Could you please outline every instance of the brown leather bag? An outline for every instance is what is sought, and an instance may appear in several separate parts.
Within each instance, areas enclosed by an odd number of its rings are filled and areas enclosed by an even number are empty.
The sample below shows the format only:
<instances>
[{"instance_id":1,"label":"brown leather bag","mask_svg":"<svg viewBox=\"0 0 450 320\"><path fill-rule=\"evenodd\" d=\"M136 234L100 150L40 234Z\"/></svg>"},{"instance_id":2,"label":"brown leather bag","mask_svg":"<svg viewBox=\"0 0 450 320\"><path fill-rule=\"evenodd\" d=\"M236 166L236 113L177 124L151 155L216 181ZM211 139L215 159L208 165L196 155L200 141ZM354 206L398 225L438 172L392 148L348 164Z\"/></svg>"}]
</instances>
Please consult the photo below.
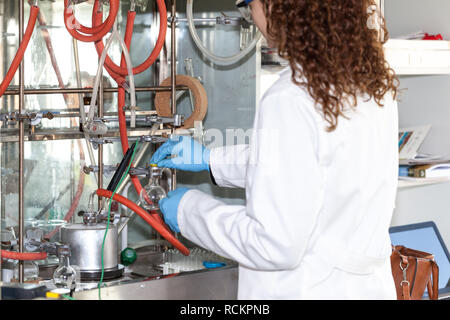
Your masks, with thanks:
<instances>
[{"instance_id":1,"label":"brown leather bag","mask_svg":"<svg viewBox=\"0 0 450 320\"><path fill-rule=\"evenodd\" d=\"M420 300L425 292L425 288L427 288L429 297L432 300L437 300L438 296L438 280L439 270L432 254L407 248L403 246L392 246L393 250L391 256L391 266L396 288L398 300Z\"/></svg>"}]
</instances>

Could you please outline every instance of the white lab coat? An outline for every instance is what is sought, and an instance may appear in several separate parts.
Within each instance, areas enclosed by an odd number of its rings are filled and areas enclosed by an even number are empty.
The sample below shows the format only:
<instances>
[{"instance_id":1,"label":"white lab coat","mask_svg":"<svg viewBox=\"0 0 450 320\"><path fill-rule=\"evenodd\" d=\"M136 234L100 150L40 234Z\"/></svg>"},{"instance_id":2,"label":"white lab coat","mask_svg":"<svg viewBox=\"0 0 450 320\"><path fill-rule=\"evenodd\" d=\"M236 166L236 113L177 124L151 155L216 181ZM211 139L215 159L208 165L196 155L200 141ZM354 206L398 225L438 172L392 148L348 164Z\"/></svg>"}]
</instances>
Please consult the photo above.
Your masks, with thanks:
<instances>
[{"instance_id":1,"label":"white lab coat","mask_svg":"<svg viewBox=\"0 0 450 320\"><path fill-rule=\"evenodd\" d=\"M265 94L256 113L251 144L216 148L211 151L210 163L212 175L219 186L246 188L246 205L227 205L212 196L196 190L190 190L181 199L178 211L178 222L182 235L201 246L239 263L238 299L397 299L390 264L391 243L388 231L395 203L398 171L398 122L397 105L389 93L385 98L385 105L382 109L372 100L359 98L357 109L348 108L346 114L349 119L340 117L337 129L331 133L325 130L327 125L310 96L291 81L291 69L287 68L280 73L280 78Z\"/></svg>"}]
</instances>

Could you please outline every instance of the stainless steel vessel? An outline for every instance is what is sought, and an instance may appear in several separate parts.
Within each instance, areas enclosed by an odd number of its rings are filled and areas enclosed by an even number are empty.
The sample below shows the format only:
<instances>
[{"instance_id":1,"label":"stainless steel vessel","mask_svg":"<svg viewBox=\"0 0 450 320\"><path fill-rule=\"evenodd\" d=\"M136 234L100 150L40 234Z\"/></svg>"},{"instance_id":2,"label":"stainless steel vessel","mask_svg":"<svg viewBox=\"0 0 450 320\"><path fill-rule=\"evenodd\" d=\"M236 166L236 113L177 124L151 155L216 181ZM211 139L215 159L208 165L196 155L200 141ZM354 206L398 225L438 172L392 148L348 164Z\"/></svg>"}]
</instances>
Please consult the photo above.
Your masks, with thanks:
<instances>
[{"instance_id":1,"label":"stainless steel vessel","mask_svg":"<svg viewBox=\"0 0 450 320\"><path fill-rule=\"evenodd\" d=\"M66 225L61 228L61 241L70 245L71 253L70 260L70 264L79 267L82 280L97 280L100 278L102 269L102 244L106 229L106 224L102 223L93 225L79 224L70 224ZM118 234L116 225L110 224L106 235L103 253L104 280L115 278L121 275L123 271L123 267L118 265Z\"/></svg>"}]
</instances>

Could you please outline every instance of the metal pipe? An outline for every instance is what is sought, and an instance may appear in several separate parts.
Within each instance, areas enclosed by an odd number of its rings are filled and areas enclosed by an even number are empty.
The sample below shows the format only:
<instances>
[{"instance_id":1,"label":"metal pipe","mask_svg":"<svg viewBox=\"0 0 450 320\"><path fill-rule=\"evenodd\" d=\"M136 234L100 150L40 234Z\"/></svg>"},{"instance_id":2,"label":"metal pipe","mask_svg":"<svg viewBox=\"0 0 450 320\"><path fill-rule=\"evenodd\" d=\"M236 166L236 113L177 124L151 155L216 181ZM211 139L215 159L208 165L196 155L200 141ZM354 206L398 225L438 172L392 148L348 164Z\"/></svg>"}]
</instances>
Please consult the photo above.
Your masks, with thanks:
<instances>
[{"instance_id":1,"label":"metal pipe","mask_svg":"<svg viewBox=\"0 0 450 320\"><path fill-rule=\"evenodd\" d=\"M172 86L171 95L171 101L172 115L175 115L177 112L176 89L176 0L172 0L171 17L171 88ZM176 170L173 170L172 175L172 190L176 189ZM173 128L172 132L176 129Z\"/></svg>"},{"instance_id":2,"label":"metal pipe","mask_svg":"<svg viewBox=\"0 0 450 320\"><path fill-rule=\"evenodd\" d=\"M176 0L172 0L172 4L171 39L171 102L172 114L176 114L176 58Z\"/></svg>"},{"instance_id":3,"label":"metal pipe","mask_svg":"<svg viewBox=\"0 0 450 320\"><path fill-rule=\"evenodd\" d=\"M103 157L103 146L101 143L98 148L98 165L99 169L98 176L98 187L99 189L103 189L103 174L104 170ZM99 88L98 105L98 116L99 118L103 118L104 114L103 115L104 109L104 90L103 71L100 75L100 84ZM99 197L98 198L98 207L99 211L102 208L103 198ZM101 138L101 136L98 137Z\"/></svg>"},{"instance_id":4,"label":"metal pipe","mask_svg":"<svg viewBox=\"0 0 450 320\"><path fill-rule=\"evenodd\" d=\"M60 112L62 113L53 113L53 111L49 111L52 113L53 118L66 118L79 117L79 112L64 112L68 110L72 110L70 109L63 110L55 109L55 111ZM138 111L136 112L137 116L137 120L144 121L145 121L148 116L152 116L156 114L155 112L149 111ZM119 113L115 112L104 112L104 117L113 117L115 118L110 118L106 119L110 122L111 121L118 121L117 114ZM129 121L130 117L126 115L126 120ZM4 114L0 113L0 116ZM42 109L45 110L45 108Z\"/></svg>"},{"instance_id":5,"label":"metal pipe","mask_svg":"<svg viewBox=\"0 0 450 320\"><path fill-rule=\"evenodd\" d=\"M24 121L20 121L19 124L19 251L20 253L24 252L24 219L25 221L24 212L24 133ZM22 60L19 67L19 114L21 114L24 108L24 61ZM24 33L24 0L19 0L19 44L22 41ZM19 283L24 283L24 262L19 260Z\"/></svg>"},{"instance_id":6,"label":"metal pipe","mask_svg":"<svg viewBox=\"0 0 450 320\"><path fill-rule=\"evenodd\" d=\"M0 229L3 229L3 224L6 219L5 196L5 192L3 189L3 183L0 179ZM3 66L5 62L3 61L6 57L6 50L3 49L6 48L6 36L5 38L0 39L2 48L0 58L0 72L3 76L4 72ZM5 0L0 5L0 33L4 33L5 25ZM3 163L6 163L4 148L7 147L2 143L0 143L0 168ZM0 258L0 282L3 280L2 275L2 264ZM2 298L2 294L0 289L0 301ZM0 104L0 109L2 106ZM4 100L5 106L6 104Z\"/></svg>"},{"instance_id":7,"label":"metal pipe","mask_svg":"<svg viewBox=\"0 0 450 320\"><path fill-rule=\"evenodd\" d=\"M78 43L77 39L73 38L73 48L75 64L76 74L76 79L78 88L82 87L81 73L80 70L79 58ZM80 93L78 93L79 115L80 126L82 127L86 121L84 106L83 95ZM86 149L87 149L91 165L95 165L95 159L93 150L92 146L89 141L89 136L83 129L83 134L85 139L86 145ZM97 177L94 174L95 182L98 183Z\"/></svg>"},{"instance_id":8,"label":"metal pipe","mask_svg":"<svg viewBox=\"0 0 450 320\"><path fill-rule=\"evenodd\" d=\"M24 90L24 95L52 94L67 94L88 93L92 93L92 88L67 88L63 89L57 88L59 89L28 89ZM148 91L159 92L166 92L172 90L172 86L161 86L157 87L136 87L135 90L137 92L144 92ZM17 90L6 90L4 95L19 95L21 91ZM113 93L118 91L118 88L105 88L104 91L106 93ZM179 85L181 86L176 86L176 90L189 90L189 88L185 86Z\"/></svg>"},{"instance_id":9,"label":"metal pipe","mask_svg":"<svg viewBox=\"0 0 450 320\"><path fill-rule=\"evenodd\" d=\"M76 79L78 88L81 88L82 86L79 58L78 43L77 39L73 38L73 48L75 65L76 73ZM80 112L82 108L84 111L84 106L82 93L78 93L79 104L80 106ZM85 120L83 116L80 120Z\"/></svg>"},{"instance_id":10,"label":"metal pipe","mask_svg":"<svg viewBox=\"0 0 450 320\"><path fill-rule=\"evenodd\" d=\"M226 17L222 16L224 17L208 18L195 18L192 20L196 23L209 23L229 25L241 25L246 23L245 19L241 17ZM181 23L188 23L188 19L186 18L176 18L176 22ZM171 21L172 17L168 17L168 21Z\"/></svg>"},{"instance_id":11,"label":"metal pipe","mask_svg":"<svg viewBox=\"0 0 450 320\"><path fill-rule=\"evenodd\" d=\"M70 171L70 201L73 202L75 198L75 191L74 187L75 183L75 169L74 171L75 165L75 161L74 150L75 152L74 140L71 140L71 161L70 166L71 170Z\"/></svg>"}]
</instances>

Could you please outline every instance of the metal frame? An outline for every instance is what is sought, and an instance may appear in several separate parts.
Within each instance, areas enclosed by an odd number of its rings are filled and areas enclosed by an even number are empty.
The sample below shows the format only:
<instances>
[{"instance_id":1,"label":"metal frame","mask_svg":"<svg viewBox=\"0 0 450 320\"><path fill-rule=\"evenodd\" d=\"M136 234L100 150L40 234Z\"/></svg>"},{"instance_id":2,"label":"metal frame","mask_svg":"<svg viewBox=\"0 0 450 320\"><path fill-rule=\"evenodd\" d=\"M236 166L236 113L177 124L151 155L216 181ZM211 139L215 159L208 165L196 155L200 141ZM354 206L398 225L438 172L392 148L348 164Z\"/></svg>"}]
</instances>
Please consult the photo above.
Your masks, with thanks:
<instances>
[{"instance_id":1,"label":"metal frame","mask_svg":"<svg viewBox=\"0 0 450 320\"><path fill-rule=\"evenodd\" d=\"M24 222L25 218L24 213L24 122L20 120L19 125L19 205L19 252L24 252ZM24 62L22 58L19 68L19 114L21 114L24 109ZM19 43L21 43L23 38L24 32L24 0L19 0ZM22 283L24 282L24 262L19 259L19 282Z\"/></svg>"},{"instance_id":2,"label":"metal frame","mask_svg":"<svg viewBox=\"0 0 450 320\"><path fill-rule=\"evenodd\" d=\"M177 87L175 79L176 75L176 0L171 0L172 5L171 10L171 70L172 82L170 87L162 87L164 86L152 87L136 88L136 92L149 91L158 92L171 90L171 106L173 114L176 114L177 109L176 100L176 90L188 90L183 86ZM18 186L19 200L18 206L19 210L19 252L24 252L24 223L25 219L24 210L24 153L25 131L24 121L19 121L19 182ZM26 111L24 97L28 94L55 94L70 93L74 94L89 93L93 90L83 88L67 89L31 89L25 90L24 77L24 63L22 59L19 69L19 90L6 90L5 95L19 95L19 102L18 111L21 113ZM24 34L24 10L25 0L19 0L19 43L21 42ZM105 88L101 85L98 110L99 116L103 115L104 106L103 105L103 96L105 92L116 92L118 88ZM102 188L103 162L103 149L101 145L98 150L99 164L99 174L98 185ZM19 261L19 282L24 283L24 266L23 261ZM172 188L176 188L176 173L174 170L172 180ZM61 140L66 136L73 139L69 134L60 133Z\"/></svg>"},{"instance_id":3,"label":"metal frame","mask_svg":"<svg viewBox=\"0 0 450 320\"><path fill-rule=\"evenodd\" d=\"M120 283L116 283L106 284L102 289L102 299L105 300L198 300L236 300L238 296L238 267L234 265L216 269L204 270L178 273L165 276L141 277L136 280L125 280ZM97 299L98 295L97 285L95 284L89 289L80 291L76 291L73 295L76 300L93 300Z\"/></svg>"}]
</instances>

